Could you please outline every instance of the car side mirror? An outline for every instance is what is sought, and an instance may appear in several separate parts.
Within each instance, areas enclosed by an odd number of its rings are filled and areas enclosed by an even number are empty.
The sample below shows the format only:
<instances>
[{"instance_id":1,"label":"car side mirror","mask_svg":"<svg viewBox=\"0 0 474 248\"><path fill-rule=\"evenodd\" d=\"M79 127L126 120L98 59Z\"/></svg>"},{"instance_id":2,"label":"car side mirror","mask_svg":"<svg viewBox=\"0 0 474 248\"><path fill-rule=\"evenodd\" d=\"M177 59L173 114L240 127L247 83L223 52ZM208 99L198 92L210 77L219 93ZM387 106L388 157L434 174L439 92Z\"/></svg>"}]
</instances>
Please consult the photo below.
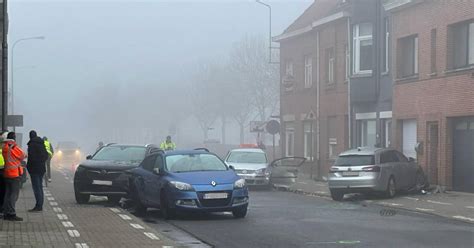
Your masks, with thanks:
<instances>
[{"instance_id":1,"label":"car side mirror","mask_svg":"<svg viewBox=\"0 0 474 248\"><path fill-rule=\"evenodd\" d=\"M408 161L409 159L409 162L415 162L415 159L413 157L409 157Z\"/></svg>"},{"instance_id":2,"label":"car side mirror","mask_svg":"<svg viewBox=\"0 0 474 248\"><path fill-rule=\"evenodd\" d=\"M89 155L85 158L88 160L92 159L92 155Z\"/></svg>"},{"instance_id":3,"label":"car side mirror","mask_svg":"<svg viewBox=\"0 0 474 248\"><path fill-rule=\"evenodd\" d=\"M235 167L231 165L229 165L229 168L234 171L235 171Z\"/></svg>"}]
</instances>

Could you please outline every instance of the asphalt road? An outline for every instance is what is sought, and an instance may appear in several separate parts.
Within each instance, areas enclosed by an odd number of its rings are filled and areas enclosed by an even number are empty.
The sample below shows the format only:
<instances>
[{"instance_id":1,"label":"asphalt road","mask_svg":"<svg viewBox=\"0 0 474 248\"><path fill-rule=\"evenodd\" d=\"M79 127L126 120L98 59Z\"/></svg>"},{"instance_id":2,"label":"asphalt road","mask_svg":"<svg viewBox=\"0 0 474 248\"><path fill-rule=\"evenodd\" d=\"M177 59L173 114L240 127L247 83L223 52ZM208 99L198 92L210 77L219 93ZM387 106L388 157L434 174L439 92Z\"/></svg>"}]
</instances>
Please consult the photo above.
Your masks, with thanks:
<instances>
[{"instance_id":1,"label":"asphalt road","mask_svg":"<svg viewBox=\"0 0 474 248\"><path fill-rule=\"evenodd\" d=\"M234 219L231 214L184 215L178 219L165 223L161 218L159 210L149 210L147 218L150 226L154 228L163 230L163 226L171 225L188 232L209 245L219 247L357 247L474 247L474 225L425 214L397 210L393 212L388 209L373 205L364 206L356 202L335 202L328 199L275 191L252 191L249 213L245 219Z\"/></svg>"}]
</instances>

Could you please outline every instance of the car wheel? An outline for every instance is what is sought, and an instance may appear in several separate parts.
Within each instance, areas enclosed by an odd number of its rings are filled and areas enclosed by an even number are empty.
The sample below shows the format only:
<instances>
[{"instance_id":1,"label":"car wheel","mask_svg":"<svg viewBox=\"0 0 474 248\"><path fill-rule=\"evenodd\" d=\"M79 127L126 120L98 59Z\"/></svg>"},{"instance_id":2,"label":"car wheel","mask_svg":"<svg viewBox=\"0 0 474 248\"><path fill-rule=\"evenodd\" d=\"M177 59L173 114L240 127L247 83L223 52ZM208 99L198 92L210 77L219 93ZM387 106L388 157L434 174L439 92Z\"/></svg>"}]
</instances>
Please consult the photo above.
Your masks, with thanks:
<instances>
[{"instance_id":1,"label":"car wheel","mask_svg":"<svg viewBox=\"0 0 474 248\"><path fill-rule=\"evenodd\" d=\"M233 213L234 218L245 218L246 215L248 210L248 206L243 206L241 207L240 207L234 210L232 210L232 215Z\"/></svg>"},{"instance_id":2,"label":"car wheel","mask_svg":"<svg viewBox=\"0 0 474 248\"><path fill-rule=\"evenodd\" d=\"M110 203L116 205L119 203L122 197L120 196L113 195L111 196L107 196L107 198L109 202Z\"/></svg>"},{"instance_id":3,"label":"car wheel","mask_svg":"<svg viewBox=\"0 0 474 248\"><path fill-rule=\"evenodd\" d=\"M393 176L392 175L389 179L387 186L387 188L385 192L385 196L388 198L393 198L396 194L396 184L395 180Z\"/></svg>"},{"instance_id":4,"label":"car wheel","mask_svg":"<svg viewBox=\"0 0 474 248\"><path fill-rule=\"evenodd\" d=\"M160 203L160 210L164 219L166 220L170 220L174 218L175 218L176 213L175 209L170 208L169 205L167 198L164 193L161 194Z\"/></svg>"},{"instance_id":5,"label":"car wheel","mask_svg":"<svg viewBox=\"0 0 474 248\"><path fill-rule=\"evenodd\" d=\"M84 204L88 203L90 199L90 195L86 194L82 194L76 191L75 192L75 198L77 203L80 204Z\"/></svg>"},{"instance_id":6,"label":"car wheel","mask_svg":"<svg viewBox=\"0 0 474 248\"><path fill-rule=\"evenodd\" d=\"M344 193L340 191L334 190L330 190L330 192L331 196L334 201L342 201L344 197Z\"/></svg>"}]
</instances>

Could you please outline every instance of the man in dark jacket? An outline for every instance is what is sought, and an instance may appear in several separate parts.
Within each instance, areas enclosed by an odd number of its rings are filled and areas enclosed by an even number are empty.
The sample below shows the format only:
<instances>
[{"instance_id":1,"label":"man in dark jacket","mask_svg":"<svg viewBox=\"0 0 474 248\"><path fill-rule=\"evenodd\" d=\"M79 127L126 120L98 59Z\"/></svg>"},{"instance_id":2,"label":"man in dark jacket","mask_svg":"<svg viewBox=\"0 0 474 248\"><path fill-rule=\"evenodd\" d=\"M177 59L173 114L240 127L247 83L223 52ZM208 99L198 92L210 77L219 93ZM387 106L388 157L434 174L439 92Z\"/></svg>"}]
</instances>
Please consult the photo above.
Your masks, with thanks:
<instances>
[{"instance_id":1,"label":"man in dark jacket","mask_svg":"<svg viewBox=\"0 0 474 248\"><path fill-rule=\"evenodd\" d=\"M28 143L28 157L27 168L29 172L36 201L36 206L32 209L28 211L33 212L41 212L43 208L44 199L43 184L43 180L46 169L45 164L48 158L48 153L45 147L43 139L37 136L37 132L33 130L29 132L30 140Z\"/></svg>"}]
</instances>

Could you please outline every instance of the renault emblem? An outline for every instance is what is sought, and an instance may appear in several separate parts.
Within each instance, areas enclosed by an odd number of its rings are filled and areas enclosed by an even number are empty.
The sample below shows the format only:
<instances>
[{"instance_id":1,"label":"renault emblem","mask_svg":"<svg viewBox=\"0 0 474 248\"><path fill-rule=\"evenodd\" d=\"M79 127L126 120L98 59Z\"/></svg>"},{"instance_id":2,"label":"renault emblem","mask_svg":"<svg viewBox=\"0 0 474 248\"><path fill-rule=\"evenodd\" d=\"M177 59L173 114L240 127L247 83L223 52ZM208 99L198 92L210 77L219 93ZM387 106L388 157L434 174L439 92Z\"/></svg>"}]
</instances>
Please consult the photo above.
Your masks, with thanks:
<instances>
[{"instance_id":1,"label":"renault emblem","mask_svg":"<svg viewBox=\"0 0 474 248\"><path fill-rule=\"evenodd\" d=\"M101 170L101 174L104 175L108 174L107 173L107 171L105 170Z\"/></svg>"},{"instance_id":2,"label":"renault emblem","mask_svg":"<svg viewBox=\"0 0 474 248\"><path fill-rule=\"evenodd\" d=\"M215 181L211 181L211 184L214 188L217 184Z\"/></svg>"}]
</instances>

